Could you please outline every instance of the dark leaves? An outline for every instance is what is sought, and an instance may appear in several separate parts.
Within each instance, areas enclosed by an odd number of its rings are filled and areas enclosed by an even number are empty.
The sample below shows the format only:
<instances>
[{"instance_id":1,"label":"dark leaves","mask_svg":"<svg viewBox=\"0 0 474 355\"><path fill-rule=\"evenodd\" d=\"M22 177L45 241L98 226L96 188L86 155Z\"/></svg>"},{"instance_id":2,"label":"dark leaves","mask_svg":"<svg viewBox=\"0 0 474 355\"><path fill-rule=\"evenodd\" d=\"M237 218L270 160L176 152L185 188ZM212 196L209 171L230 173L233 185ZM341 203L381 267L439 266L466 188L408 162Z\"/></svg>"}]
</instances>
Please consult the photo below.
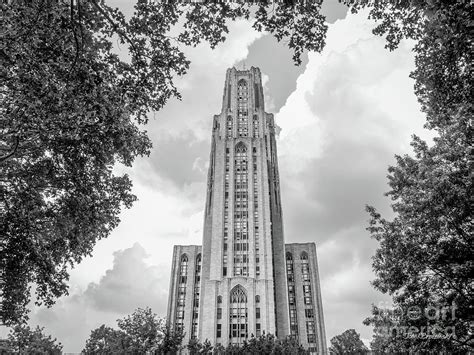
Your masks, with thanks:
<instances>
[{"instance_id":1,"label":"dark leaves","mask_svg":"<svg viewBox=\"0 0 474 355\"><path fill-rule=\"evenodd\" d=\"M7 325L26 318L26 306L30 299L29 284L35 284L38 303L53 304L55 298L67 293L68 267L72 267L86 255L90 255L97 240L107 237L119 222L118 215L122 207L130 207L136 197L131 194L131 182L127 176L115 176L111 170L117 162L130 166L136 157L149 154L151 142L140 126L147 123L149 111L161 109L171 97L180 97L173 81L176 75L184 75L190 66L181 49L183 45L195 45L204 40L213 48L226 38L228 20L251 17L252 11L249 4L204 4L191 6L143 0L137 2L133 16L129 20L117 9L112 9L102 0L65 2L44 0L32 2L6 2L1 5L3 37L0 49L2 86L1 93L2 107L0 147L0 246L2 304L0 308L0 320ZM261 5L255 16L255 29L271 31L279 40L286 40L295 53L294 60L298 63L304 50L322 50L326 28L317 4L291 3L266 12ZM122 59L113 50L113 42L128 49L128 58ZM184 23L184 32L173 34L180 18Z\"/></svg>"}]
</instances>

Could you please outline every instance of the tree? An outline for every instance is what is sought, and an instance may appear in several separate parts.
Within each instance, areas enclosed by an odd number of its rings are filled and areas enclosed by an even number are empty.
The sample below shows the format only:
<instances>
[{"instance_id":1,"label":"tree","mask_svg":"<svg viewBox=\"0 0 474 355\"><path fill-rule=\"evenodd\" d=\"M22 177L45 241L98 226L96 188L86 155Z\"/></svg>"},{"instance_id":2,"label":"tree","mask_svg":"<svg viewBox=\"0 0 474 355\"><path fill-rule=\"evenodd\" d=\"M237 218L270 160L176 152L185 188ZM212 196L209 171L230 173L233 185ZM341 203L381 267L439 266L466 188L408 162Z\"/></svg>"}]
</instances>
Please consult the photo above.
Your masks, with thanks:
<instances>
[{"instance_id":1,"label":"tree","mask_svg":"<svg viewBox=\"0 0 474 355\"><path fill-rule=\"evenodd\" d=\"M122 331L113 329L113 328L103 325L98 328L92 331L90 337L86 342L86 346L82 352L86 354L94 354L111 355L122 352L128 347L129 340L126 334Z\"/></svg>"},{"instance_id":2,"label":"tree","mask_svg":"<svg viewBox=\"0 0 474 355\"><path fill-rule=\"evenodd\" d=\"M51 305L56 298L67 293L68 266L73 266L91 253L96 241L109 235L119 222L118 213L123 206L130 207L135 198L130 192L131 183L127 176L115 176L111 170L116 162L131 165L135 157L148 154L151 143L140 125L147 123L147 111L161 109L170 97L179 95L173 83L175 75L184 75L189 65L179 45L195 45L204 39L213 47L225 40L226 20L253 17L254 29L268 31L293 49L296 64L304 49L319 51L323 48L326 29L318 1L288 1L279 5L263 2L251 9L251 4L206 4L183 6L175 2L164 3L138 0L134 14L128 21L119 10L109 8L102 0L65 2L44 0L36 2L11 1L2 4L3 46L1 51L2 107L0 150L0 251L2 299L0 317L3 323L10 324L26 318L26 306L30 299L29 284L35 283L38 302ZM415 39L416 69L411 75L415 80L415 91L427 116L427 126L451 137L451 143L466 146L470 136L472 109L470 18L474 5L467 1L420 0L400 1L344 0L354 12L365 7L370 8L370 17L382 22L374 32L386 36L388 49L394 49L402 38ZM112 52L112 36L129 49L129 60L122 60ZM461 212L452 229L456 235L469 235ZM177 36L170 35L170 29L184 17L184 30ZM460 156L453 156L455 165L465 162L467 147ZM454 192L462 198L471 185ZM451 161L446 161L445 169L449 172Z\"/></svg>"},{"instance_id":3,"label":"tree","mask_svg":"<svg viewBox=\"0 0 474 355\"><path fill-rule=\"evenodd\" d=\"M127 350L131 350L139 352L153 351L157 349L163 337L163 330L165 327L164 319L158 319L157 315L153 313L150 308L141 309L140 307L136 311L122 319L118 320L117 322L119 329L128 337L129 341Z\"/></svg>"},{"instance_id":4,"label":"tree","mask_svg":"<svg viewBox=\"0 0 474 355\"><path fill-rule=\"evenodd\" d=\"M184 335L182 331L171 328L169 324L165 324L163 332L163 337L161 343L159 347L159 353L166 354L174 354L178 353L182 346L181 346Z\"/></svg>"},{"instance_id":5,"label":"tree","mask_svg":"<svg viewBox=\"0 0 474 355\"><path fill-rule=\"evenodd\" d=\"M208 339L206 339L202 345L201 350L202 353L207 354L212 354L214 347Z\"/></svg>"},{"instance_id":6,"label":"tree","mask_svg":"<svg viewBox=\"0 0 474 355\"><path fill-rule=\"evenodd\" d=\"M186 347L188 350L190 355L194 355L200 353L202 348L202 344L195 338L191 338L193 339L190 339Z\"/></svg>"},{"instance_id":7,"label":"tree","mask_svg":"<svg viewBox=\"0 0 474 355\"><path fill-rule=\"evenodd\" d=\"M177 353L180 349L183 336L182 332L174 331L167 325L163 319L157 317L150 308L143 309L139 308L131 314L121 319L117 320L119 331L104 325L92 331L90 336L82 353L87 354L134 354L155 353L160 354Z\"/></svg>"},{"instance_id":8,"label":"tree","mask_svg":"<svg viewBox=\"0 0 474 355\"><path fill-rule=\"evenodd\" d=\"M375 326L374 345L381 351L439 351L448 352L472 350L474 345L469 325L474 320L470 306L474 303L471 276L474 272L474 244L472 236L472 216L470 197L472 193L472 170L469 165L473 92L470 66L473 61L470 40L470 18L474 4L462 1L409 1L396 3L382 2L372 4L371 16L383 22L374 31L387 36L387 48L394 49L403 37L417 40L414 48L416 69L411 75L415 80L415 92L427 117L426 127L435 130L439 134L431 146L417 137L413 137L414 156L396 156L396 165L389 168L389 185L391 190L386 194L392 198L395 218L390 221L385 219L372 207L367 208L370 215L369 233L381 244L374 255L373 268L377 277L373 284L379 291L393 295L393 312L374 307L372 314L364 323Z\"/></svg>"},{"instance_id":9,"label":"tree","mask_svg":"<svg viewBox=\"0 0 474 355\"><path fill-rule=\"evenodd\" d=\"M308 353L296 339L289 337L282 339L277 339L273 334L266 334L256 337L252 334L251 338L247 341L245 339L241 345L229 343L225 349L220 343L214 346L207 339L202 343L195 339L190 340L187 347L191 354L201 353L204 354L285 354L289 355L298 354L306 354Z\"/></svg>"},{"instance_id":10,"label":"tree","mask_svg":"<svg viewBox=\"0 0 474 355\"><path fill-rule=\"evenodd\" d=\"M149 110L160 110L170 97L180 97L173 81L174 77L185 74L190 64L181 50L183 45L194 45L207 40L212 47L225 40L226 20L250 17L250 4L207 4L187 6L174 2L137 1L134 14L128 21L119 10L108 7L103 0L40 1L2 1L2 39L0 75L2 79L0 131L0 286L1 295L0 319L3 324L9 325L26 319L31 285L35 287L37 303L51 306L57 297L67 294L68 269L90 255L97 240L107 237L118 224L120 208L130 207L136 198L131 192L131 182L127 175L116 175L112 169L118 162L129 167L137 156L148 155L151 143L143 129ZM268 4L261 3L253 14L255 29L271 31L279 40L286 39L295 52L295 61L299 62L303 49L322 50L326 26L319 12L320 3L281 5L272 11L267 11ZM122 59L112 51L115 40L128 49L128 58ZM175 37L169 33L181 17L184 21L184 30ZM294 16L296 7L300 15Z\"/></svg>"},{"instance_id":11,"label":"tree","mask_svg":"<svg viewBox=\"0 0 474 355\"><path fill-rule=\"evenodd\" d=\"M18 325L11 329L7 340L3 340L0 346L1 353L35 354L62 354L62 345L50 336L43 335L43 328L38 327L33 329L26 325Z\"/></svg>"},{"instance_id":12,"label":"tree","mask_svg":"<svg viewBox=\"0 0 474 355\"><path fill-rule=\"evenodd\" d=\"M461 132L447 130L435 140L432 148L415 136L412 144L415 151L415 157L397 157L397 165L389 169L389 184L392 189L389 194L395 202L392 206L397 215L392 221L385 220L371 207L367 208L372 218L368 230L380 245L374 257L373 267L377 277L373 284L377 289L393 296L394 306L403 315L391 320L399 329L413 327L410 332L388 337L397 344L413 351L427 350L452 351L473 346L469 326L472 321L471 306L474 302L471 276L473 272L474 247L471 236L472 218L470 214L469 200L472 195L472 180L469 175L467 142L463 142L464 136ZM374 307L373 316L365 321L377 327L381 311Z\"/></svg>"},{"instance_id":13,"label":"tree","mask_svg":"<svg viewBox=\"0 0 474 355\"><path fill-rule=\"evenodd\" d=\"M353 329L348 329L341 334L334 337L330 340L331 344L329 350L331 354L365 354L368 352L368 348L364 344L360 338L360 334Z\"/></svg>"}]
</instances>

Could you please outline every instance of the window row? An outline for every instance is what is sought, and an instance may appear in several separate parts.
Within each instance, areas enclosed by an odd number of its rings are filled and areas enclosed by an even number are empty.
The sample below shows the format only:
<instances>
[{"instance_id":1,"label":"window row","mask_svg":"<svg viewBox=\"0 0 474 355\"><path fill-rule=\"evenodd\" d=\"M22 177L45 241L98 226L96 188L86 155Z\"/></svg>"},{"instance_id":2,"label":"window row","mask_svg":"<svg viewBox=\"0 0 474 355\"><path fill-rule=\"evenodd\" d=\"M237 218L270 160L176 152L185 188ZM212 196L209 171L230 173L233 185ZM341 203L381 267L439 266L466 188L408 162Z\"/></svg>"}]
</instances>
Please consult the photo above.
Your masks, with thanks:
<instances>
[{"instance_id":1,"label":"window row","mask_svg":"<svg viewBox=\"0 0 474 355\"><path fill-rule=\"evenodd\" d=\"M240 105L237 106L238 111L237 118L237 137L247 137L249 132L249 128L248 111L247 101L242 101ZM226 136L230 139L233 135L233 120L232 116L228 116L226 122ZM258 138L259 136L259 130L258 117L254 114L252 122L253 137Z\"/></svg>"}]
</instances>

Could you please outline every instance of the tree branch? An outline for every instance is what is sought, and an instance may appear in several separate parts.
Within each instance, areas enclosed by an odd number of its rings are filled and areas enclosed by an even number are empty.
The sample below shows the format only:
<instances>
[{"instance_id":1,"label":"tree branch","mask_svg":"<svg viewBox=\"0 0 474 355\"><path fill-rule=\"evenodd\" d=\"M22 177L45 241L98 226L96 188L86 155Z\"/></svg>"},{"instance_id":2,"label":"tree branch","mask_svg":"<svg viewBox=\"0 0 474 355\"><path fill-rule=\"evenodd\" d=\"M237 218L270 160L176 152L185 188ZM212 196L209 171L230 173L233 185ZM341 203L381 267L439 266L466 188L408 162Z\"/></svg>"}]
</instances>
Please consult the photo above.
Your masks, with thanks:
<instances>
[{"instance_id":1,"label":"tree branch","mask_svg":"<svg viewBox=\"0 0 474 355\"><path fill-rule=\"evenodd\" d=\"M16 137L16 140L15 145L13 149L13 151L8 154L4 156L0 157L0 162L2 162L12 157L17 152L19 144L19 137Z\"/></svg>"},{"instance_id":2,"label":"tree branch","mask_svg":"<svg viewBox=\"0 0 474 355\"><path fill-rule=\"evenodd\" d=\"M104 9L103 9L97 4L95 0L90 0L91 4L100 12L113 28L113 30L125 39L135 52L137 54L139 53L138 49L135 47L134 43L126 33L119 28L119 27Z\"/></svg>"}]
</instances>

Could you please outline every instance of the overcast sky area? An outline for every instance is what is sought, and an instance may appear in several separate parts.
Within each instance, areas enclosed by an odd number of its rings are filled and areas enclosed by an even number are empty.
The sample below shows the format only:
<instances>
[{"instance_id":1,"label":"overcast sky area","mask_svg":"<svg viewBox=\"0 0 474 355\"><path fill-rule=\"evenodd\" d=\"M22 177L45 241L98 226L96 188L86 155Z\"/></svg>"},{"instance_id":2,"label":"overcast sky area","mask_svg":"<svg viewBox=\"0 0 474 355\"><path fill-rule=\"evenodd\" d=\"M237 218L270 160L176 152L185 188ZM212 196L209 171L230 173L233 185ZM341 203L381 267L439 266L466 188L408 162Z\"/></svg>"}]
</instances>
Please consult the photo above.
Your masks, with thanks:
<instances>
[{"instance_id":1,"label":"overcast sky area","mask_svg":"<svg viewBox=\"0 0 474 355\"><path fill-rule=\"evenodd\" d=\"M410 137L414 133L426 138L430 134L423 130L424 118L413 92L413 82L408 76L415 66L410 42L402 42L397 50L390 52L384 48L384 39L372 35L373 23L367 20L367 13L353 15L334 0L326 1L325 10L329 24L325 50L321 53L306 53L301 67L294 67L291 51L268 34L253 31L250 22L238 21L231 24L227 41L212 51L206 44L184 50L191 63L190 72L175 81L183 97L182 101L171 99L164 109L156 113L146 128L154 146L151 155L137 160L131 169L117 168L118 173L128 172L134 182L133 191L139 199L131 209L123 211L120 224L110 237L97 243L93 256L87 258L71 272L70 295L59 299L51 309L32 308L30 325L40 324L63 344L65 352L81 352L92 330L104 324L116 327L116 321L140 307L150 306L158 315L165 317L173 244L201 244L207 171L210 149L212 115L220 113L226 68L258 66L263 73L266 111L272 112L281 131L277 139L285 236L286 242L316 242L327 340L349 328L354 328L368 344L373 330L361 323L370 314L371 304L386 301L387 297L375 291L369 283L374 278L370 262L376 246L366 230L368 216L364 209L366 204L374 205L384 216L390 217L390 200L382 194L387 191L387 167L395 162L394 154L411 153ZM131 12L130 1L108 1L126 11Z\"/></svg>"}]
</instances>

